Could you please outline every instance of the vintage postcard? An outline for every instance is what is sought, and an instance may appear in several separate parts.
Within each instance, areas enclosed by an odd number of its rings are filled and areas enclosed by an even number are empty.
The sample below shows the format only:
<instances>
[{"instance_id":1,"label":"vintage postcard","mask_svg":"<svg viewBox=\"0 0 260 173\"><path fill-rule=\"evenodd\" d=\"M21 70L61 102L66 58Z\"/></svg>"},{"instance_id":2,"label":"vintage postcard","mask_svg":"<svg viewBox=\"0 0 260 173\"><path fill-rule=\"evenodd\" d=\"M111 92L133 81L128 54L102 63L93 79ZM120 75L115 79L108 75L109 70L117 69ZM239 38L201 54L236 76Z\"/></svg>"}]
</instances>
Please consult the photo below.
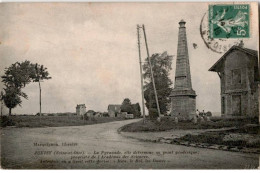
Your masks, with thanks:
<instances>
[{"instance_id":1,"label":"vintage postcard","mask_svg":"<svg viewBox=\"0 0 260 173\"><path fill-rule=\"evenodd\" d=\"M258 2L207 2L117 3L0 3L0 68L1 134L1 169L7 169L259 169L260 140L259 111L260 76L259 71L259 25Z\"/></svg>"}]
</instances>

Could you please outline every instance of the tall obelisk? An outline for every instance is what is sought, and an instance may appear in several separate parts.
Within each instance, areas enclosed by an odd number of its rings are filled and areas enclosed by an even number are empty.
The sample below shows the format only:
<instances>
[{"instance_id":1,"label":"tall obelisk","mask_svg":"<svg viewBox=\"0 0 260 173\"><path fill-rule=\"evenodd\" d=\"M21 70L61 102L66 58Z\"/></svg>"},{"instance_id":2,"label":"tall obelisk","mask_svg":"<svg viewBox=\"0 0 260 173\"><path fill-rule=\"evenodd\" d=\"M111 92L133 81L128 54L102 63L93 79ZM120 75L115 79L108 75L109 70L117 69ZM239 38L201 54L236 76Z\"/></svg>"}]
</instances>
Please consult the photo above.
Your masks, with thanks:
<instances>
[{"instance_id":1,"label":"tall obelisk","mask_svg":"<svg viewBox=\"0 0 260 173\"><path fill-rule=\"evenodd\" d=\"M176 63L175 80L173 92L170 94L172 106L171 104L171 115L173 116L177 116L178 118L187 119L191 119L196 113L196 94L192 87L189 59L187 43L185 22L186 21L182 20L179 23L179 30L178 41L177 56Z\"/></svg>"}]
</instances>

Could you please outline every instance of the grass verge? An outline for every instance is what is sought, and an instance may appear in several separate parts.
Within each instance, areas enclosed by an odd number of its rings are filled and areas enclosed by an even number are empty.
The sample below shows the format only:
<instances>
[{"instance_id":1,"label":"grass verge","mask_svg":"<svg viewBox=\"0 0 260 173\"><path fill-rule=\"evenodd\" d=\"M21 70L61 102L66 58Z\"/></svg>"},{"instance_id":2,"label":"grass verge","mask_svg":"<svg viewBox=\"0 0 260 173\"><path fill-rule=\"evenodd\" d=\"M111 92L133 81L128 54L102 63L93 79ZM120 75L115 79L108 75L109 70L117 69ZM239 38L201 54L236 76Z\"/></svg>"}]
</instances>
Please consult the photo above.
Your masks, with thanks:
<instances>
[{"instance_id":1,"label":"grass verge","mask_svg":"<svg viewBox=\"0 0 260 173\"><path fill-rule=\"evenodd\" d=\"M163 131L175 129L180 129L184 130L193 129L217 129L227 127L241 127L247 124L258 124L258 118L211 118L211 121L207 121L201 122L195 124L187 121L181 121L177 123L175 123L173 118L171 117L163 117L160 122L159 122L155 120L147 120L145 124L144 124L142 120L134 123L128 124L122 127L120 131L127 132L148 132Z\"/></svg>"},{"instance_id":2,"label":"grass verge","mask_svg":"<svg viewBox=\"0 0 260 173\"><path fill-rule=\"evenodd\" d=\"M94 124L105 123L114 121L118 121L125 120L124 118L114 117L99 117L91 118L87 120L84 121L81 117L77 116L68 116L70 115L60 116L21 116L18 115L14 116L5 116L1 117L1 127L11 126L22 127L31 127L29 128L38 127L53 127L70 126L74 126L89 125Z\"/></svg>"},{"instance_id":3,"label":"grass verge","mask_svg":"<svg viewBox=\"0 0 260 173\"><path fill-rule=\"evenodd\" d=\"M192 143L199 144L220 145L228 146L226 147L229 148L237 147L238 149L247 148L258 148L260 151L260 126L258 125L253 126L251 125L247 125L237 129L218 131L214 131L206 132L196 135L194 135L188 134L180 138L176 139L175 140L175 141L180 142L187 142Z\"/></svg>"}]
</instances>

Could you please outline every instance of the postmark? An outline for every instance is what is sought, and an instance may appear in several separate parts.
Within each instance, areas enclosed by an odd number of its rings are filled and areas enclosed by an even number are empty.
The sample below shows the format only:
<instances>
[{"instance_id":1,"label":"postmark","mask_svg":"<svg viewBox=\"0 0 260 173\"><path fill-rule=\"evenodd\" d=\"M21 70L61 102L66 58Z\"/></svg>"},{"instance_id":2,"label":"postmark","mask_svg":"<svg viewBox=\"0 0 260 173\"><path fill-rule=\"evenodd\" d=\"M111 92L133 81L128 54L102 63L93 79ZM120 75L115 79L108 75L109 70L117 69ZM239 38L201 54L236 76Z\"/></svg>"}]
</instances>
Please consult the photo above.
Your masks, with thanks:
<instances>
[{"instance_id":1,"label":"postmark","mask_svg":"<svg viewBox=\"0 0 260 173\"><path fill-rule=\"evenodd\" d=\"M248 39L250 36L250 27L249 16L248 16L242 18L244 19L240 21L244 21L248 19L248 22L245 22L244 29L239 26L229 27L231 26L226 24L224 28L224 20L231 22L235 19L237 24L238 22L237 18L239 12L236 8L240 8L241 5L226 5L228 4L223 5L209 5L209 9L203 14L200 24L200 33L201 37L207 48L216 53L222 54L223 53L230 49L233 45L239 45L244 39ZM250 11L250 7L249 5L245 5L245 7L247 7L248 12ZM216 22L216 18L219 14L218 18L220 23ZM231 10L230 11L229 7L231 6L235 9ZM235 17L229 17L231 16L230 12ZM234 10L238 12L237 13L233 13ZM222 7L220 8L213 8L215 7ZM227 31L231 31L229 33L225 32ZM215 17L211 18L211 16L215 16ZM223 14L224 10L226 12ZM242 12L246 13L245 11Z\"/></svg>"},{"instance_id":2,"label":"postmark","mask_svg":"<svg viewBox=\"0 0 260 173\"><path fill-rule=\"evenodd\" d=\"M208 16L209 27L210 35L209 33L210 38L249 38L250 32L250 25L249 20L250 8L248 4L236 4L228 5L224 4L226 5L210 5L209 8L209 18Z\"/></svg>"}]
</instances>

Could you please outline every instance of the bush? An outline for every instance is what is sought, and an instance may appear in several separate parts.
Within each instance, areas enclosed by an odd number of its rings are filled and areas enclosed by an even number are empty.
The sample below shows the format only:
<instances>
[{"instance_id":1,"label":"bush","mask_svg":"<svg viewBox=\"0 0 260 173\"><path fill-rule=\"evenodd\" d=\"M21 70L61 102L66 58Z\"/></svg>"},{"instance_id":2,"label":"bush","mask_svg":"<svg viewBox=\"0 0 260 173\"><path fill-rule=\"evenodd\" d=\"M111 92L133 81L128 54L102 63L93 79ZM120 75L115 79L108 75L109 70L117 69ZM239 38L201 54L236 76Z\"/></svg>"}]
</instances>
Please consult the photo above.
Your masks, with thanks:
<instances>
[{"instance_id":1,"label":"bush","mask_svg":"<svg viewBox=\"0 0 260 173\"><path fill-rule=\"evenodd\" d=\"M90 120L96 122L97 121L95 117L90 117Z\"/></svg>"},{"instance_id":2,"label":"bush","mask_svg":"<svg viewBox=\"0 0 260 173\"><path fill-rule=\"evenodd\" d=\"M206 111L206 116L211 117L212 117L212 114L209 110L207 113Z\"/></svg>"},{"instance_id":3,"label":"bush","mask_svg":"<svg viewBox=\"0 0 260 173\"><path fill-rule=\"evenodd\" d=\"M15 124L12 120L13 119L11 119L7 116L2 116L1 119L1 127L12 126L16 125Z\"/></svg>"},{"instance_id":4,"label":"bush","mask_svg":"<svg viewBox=\"0 0 260 173\"><path fill-rule=\"evenodd\" d=\"M109 117L109 114L106 112L104 112L103 115L103 117Z\"/></svg>"},{"instance_id":5,"label":"bush","mask_svg":"<svg viewBox=\"0 0 260 173\"><path fill-rule=\"evenodd\" d=\"M155 119L159 116L158 115L157 109L153 108L150 108L149 111L149 116L151 119Z\"/></svg>"},{"instance_id":6,"label":"bush","mask_svg":"<svg viewBox=\"0 0 260 173\"><path fill-rule=\"evenodd\" d=\"M22 115L18 115L21 116L29 116L26 114L20 114Z\"/></svg>"},{"instance_id":7,"label":"bush","mask_svg":"<svg viewBox=\"0 0 260 173\"><path fill-rule=\"evenodd\" d=\"M82 121L84 119L85 120L89 120L89 116L88 118L87 113L85 113L84 116L81 116Z\"/></svg>"}]
</instances>

